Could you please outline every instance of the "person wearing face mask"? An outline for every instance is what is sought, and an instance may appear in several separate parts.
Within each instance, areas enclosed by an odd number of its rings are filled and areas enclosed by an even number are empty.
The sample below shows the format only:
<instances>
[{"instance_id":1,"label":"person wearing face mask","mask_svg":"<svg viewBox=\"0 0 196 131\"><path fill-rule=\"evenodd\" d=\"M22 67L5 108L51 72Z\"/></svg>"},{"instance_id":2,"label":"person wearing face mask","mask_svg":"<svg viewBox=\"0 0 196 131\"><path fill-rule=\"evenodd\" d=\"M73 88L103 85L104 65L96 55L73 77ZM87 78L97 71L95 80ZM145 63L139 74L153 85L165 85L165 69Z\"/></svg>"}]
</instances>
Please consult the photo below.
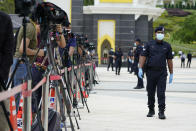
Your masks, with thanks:
<instances>
[{"instance_id":1,"label":"person wearing face mask","mask_svg":"<svg viewBox=\"0 0 196 131\"><path fill-rule=\"evenodd\" d=\"M158 112L159 119L166 119L164 112L165 112L165 93L166 89L167 73L167 66L166 68L167 64L170 72L169 83L172 83L173 79L173 58L171 45L163 40L164 38L164 28L162 27L157 27L155 31L156 37L156 39L151 41L146 44L140 57L139 62L139 70L138 75L141 79L143 75L143 72L142 67L144 66L146 59L147 61L147 69L146 73L147 79L147 85L148 101L148 105L149 111L147 115L147 117L153 117L155 114L154 106L155 102L155 93L157 89L158 102L159 114Z\"/></svg>"},{"instance_id":2,"label":"person wearing face mask","mask_svg":"<svg viewBox=\"0 0 196 131\"><path fill-rule=\"evenodd\" d=\"M143 82L143 78L140 78L138 75L139 68L138 70L139 56L141 55L143 48L141 42L141 40L140 39L136 39L134 45L135 47L136 45L136 48L134 56L134 61L133 65L134 71L138 79L137 86L133 88L136 89L140 89L144 88Z\"/></svg>"},{"instance_id":3,"label":"person wearing face mask","mask_svg":"<svg viewBox=\"0 0 196 131\"><path fill-rule=\"evenodd\" d=\"M111 64L112 70L113 71L114 71L113 66L113 62L114 52L112 47L109 53L109 59L107 71L109 71L110 66Z\"/></svg>"}]
</instances>

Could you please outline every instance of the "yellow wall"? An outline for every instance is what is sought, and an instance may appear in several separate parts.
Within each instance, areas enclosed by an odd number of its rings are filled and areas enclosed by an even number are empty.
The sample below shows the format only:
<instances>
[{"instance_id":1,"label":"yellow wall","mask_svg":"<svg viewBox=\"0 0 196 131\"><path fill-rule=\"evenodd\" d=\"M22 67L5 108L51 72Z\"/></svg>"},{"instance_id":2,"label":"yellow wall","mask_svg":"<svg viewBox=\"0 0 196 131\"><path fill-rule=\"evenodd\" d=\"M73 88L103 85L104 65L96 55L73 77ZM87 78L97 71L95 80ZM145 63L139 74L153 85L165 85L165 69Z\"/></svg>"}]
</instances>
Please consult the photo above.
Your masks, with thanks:
<instances>
[{"instance_id":1,"label":"yellow wall","mask_svg":"<svg viewBox=\"0 0 196 131\"><path fill-rule=\"evenodd\" d=\"M114 20L98 20L98 37L97 46L97 50L98 56L99 64L101 64L101 47L104 41L107 40L108 40L111 46L111 48L113 48L115 52L115 35L116 21ZM103 22L107 22L107 21L115 23L114 24L114 29L113 27L114 31L114 36L110 36L106 34L100 38L99 35L100 31L101 33L100 27L100 23Z\"/></svg>"},{"instance_id":2,"label":"yellow wall","mask_svg":"<svg viewBox=\"0 0 196 131\"><path fill-rule=\"evenodd\" d=\"M107 3L132 3L134 1L132 0L100 0L100 2Z\"/></svg>"}]
</instances>

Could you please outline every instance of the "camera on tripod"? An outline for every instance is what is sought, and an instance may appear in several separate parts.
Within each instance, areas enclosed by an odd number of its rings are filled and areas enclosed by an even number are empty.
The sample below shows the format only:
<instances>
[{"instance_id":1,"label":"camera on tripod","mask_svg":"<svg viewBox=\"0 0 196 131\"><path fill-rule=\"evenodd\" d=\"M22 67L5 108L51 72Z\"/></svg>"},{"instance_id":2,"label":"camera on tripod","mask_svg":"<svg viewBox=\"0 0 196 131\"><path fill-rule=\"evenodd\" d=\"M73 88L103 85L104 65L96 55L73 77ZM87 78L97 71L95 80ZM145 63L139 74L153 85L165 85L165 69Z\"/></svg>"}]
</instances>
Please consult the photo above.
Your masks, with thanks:
<instances>
[{"instance_id":1,"label":"camera on tripod","mask_svg":"<svg viewBox=\"0 0 196 131\"><path fill-rule=\"evenodd\" d=\"M68 27L70 23L69 22L68 17L66 12L59 7L54 4L53 4L49 2L43 2L39 4L38 5L36 10L36 14L39 21L39 24L50 24L48 25L55 24L60 24L64 26Z\"/></svg>"},{"instance_id":2,"label":"camera on tripod","mask_svg":"<svg viewBox=\"0 0 196 131\"><path fill-rule=\"evenodd\" d=\"M95 48L95 44L93 42L89 42L87 36L81 35L77 35L76 39L77 43L78 44L82 46L85 50L90 51L94 50Z\"/></svg>"},{"instance_id":3,"label":"camera on tripod","mask_svg":"<svg viewBox=\"0 0 196 131\"><path fill-rule=\"evenodd\" d=\"M34 0L15 0L15 12L16 14L20 14L22 16L27 16L32 12L34 4L35 5L36 5L36 1Z\"/></svg>"}]
</instances>

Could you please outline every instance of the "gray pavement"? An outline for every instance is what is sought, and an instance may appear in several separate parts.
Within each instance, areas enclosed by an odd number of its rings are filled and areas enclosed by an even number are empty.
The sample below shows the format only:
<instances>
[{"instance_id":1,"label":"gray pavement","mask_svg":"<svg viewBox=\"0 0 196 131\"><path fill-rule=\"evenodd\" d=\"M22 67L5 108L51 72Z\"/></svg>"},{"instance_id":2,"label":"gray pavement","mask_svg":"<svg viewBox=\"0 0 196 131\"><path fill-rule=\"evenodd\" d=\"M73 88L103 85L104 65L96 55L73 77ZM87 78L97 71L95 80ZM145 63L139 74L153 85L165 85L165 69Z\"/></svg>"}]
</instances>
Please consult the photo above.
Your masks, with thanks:
<instances>
[{"instance_id":1,"label":"gray pavement","mask_svg":"<svg viewBox=\"0 0 196 131\"><path fill-rule=\"evenodd\" d=\"M80 111L82 119L79 123L80 123L81 131L196 131L196 59L192 60L194 61L193 68L189 69L187 68L183 69L179 68L179 59L174 59L174 84L167 84L166 101L167 106L166 111L167 120L158 120L158 114L157 103L156 106L156 113L155 117L151 118L147 118L146 115L148 111L147 106L147 94L145 89L139 90L134 90L133 88L136 84L137 78L133 74L129 74L126 68L123 68L120 76L116 76L112 71L107 72L106 68L101 67L97 68L97 71L99 76L100 84L95 87L93 91L88 100L89 108L90 106L91 113L87 113L86 109ZM145 82L146 85L146 79Z\"/></svg>"}]
</instances>

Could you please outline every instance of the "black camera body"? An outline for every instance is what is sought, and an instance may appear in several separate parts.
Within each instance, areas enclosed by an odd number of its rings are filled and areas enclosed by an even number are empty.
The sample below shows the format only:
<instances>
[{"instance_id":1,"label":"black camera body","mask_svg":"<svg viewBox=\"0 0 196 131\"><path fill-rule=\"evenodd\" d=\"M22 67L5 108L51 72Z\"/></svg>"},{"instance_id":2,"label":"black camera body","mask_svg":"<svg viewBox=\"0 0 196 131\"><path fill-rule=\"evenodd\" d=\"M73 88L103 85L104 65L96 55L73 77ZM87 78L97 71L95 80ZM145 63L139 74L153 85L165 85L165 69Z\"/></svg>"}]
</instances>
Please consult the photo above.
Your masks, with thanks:
<instances>
[{"instance_id":1,"label":"black camera body","mask_svg":"<svg viewBox=\"0 0 196 131\"><path fill-rule=\"evenodd\" d=\"M39 23L40 24L60 24L67 27L70 25L68 18L67 13L59 7L52 3L48 2L43 2L39 4L38 5L36 9L36 12Z\"/></svg>"},{"instance_id":2,"label":"black camera body","mask_svg":"<svg viewBox=\"0 0 196 131\"><path fill-rule=\"evenodd\" d=\"M32 11L34 5L36 5L36 1L34 0L15 0L15 12L16 14L20 14L22 16L28 16Z\"/></svg>"}]
</instances>

